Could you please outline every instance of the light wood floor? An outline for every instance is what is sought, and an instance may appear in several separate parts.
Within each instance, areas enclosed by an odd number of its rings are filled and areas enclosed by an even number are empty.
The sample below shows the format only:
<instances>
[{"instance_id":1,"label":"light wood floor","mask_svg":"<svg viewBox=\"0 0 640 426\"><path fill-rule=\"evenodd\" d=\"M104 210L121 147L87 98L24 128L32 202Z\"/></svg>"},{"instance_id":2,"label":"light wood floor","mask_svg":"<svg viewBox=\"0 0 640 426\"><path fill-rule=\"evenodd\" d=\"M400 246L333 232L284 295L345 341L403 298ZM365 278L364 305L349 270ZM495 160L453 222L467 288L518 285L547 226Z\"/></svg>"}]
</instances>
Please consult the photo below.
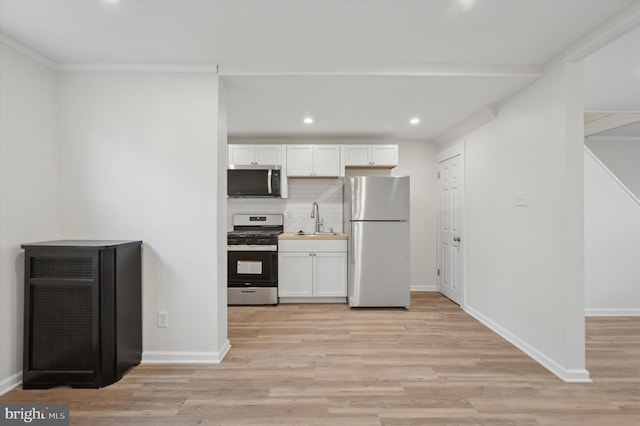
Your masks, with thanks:
<instances>
[{"instance_id":1,"label":"light wood floor","mask_svg":"<svg viewBox=\"0 0 640 426\"><path fill-rule=\"evenodd\" d=\"M4 402L70 402L71 424L88 425L474 425L500 426L505 425L640 425L640 318L587 318L587 365L594 383L566 384L462 311L447 299L436 293L413 293L411 309L350 309L344 305L280 305L276 307L229 307L229 334L233 347L222 365L142 365L129 372L120 382L99 390L56 388L44 391L16 389L0 398Z\"/></svg>"}]
</instances>

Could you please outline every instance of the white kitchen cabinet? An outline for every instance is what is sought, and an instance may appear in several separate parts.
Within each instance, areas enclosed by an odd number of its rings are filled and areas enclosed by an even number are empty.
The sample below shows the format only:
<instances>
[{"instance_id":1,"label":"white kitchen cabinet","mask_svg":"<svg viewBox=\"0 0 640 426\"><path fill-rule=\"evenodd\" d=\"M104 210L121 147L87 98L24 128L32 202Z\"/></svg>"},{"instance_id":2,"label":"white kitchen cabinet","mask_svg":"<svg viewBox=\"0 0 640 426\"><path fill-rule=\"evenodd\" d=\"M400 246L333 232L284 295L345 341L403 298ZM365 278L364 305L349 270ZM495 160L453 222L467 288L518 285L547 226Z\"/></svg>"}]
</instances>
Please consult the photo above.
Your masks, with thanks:
<instances>
[{"instance_id":1,"label":"white kitchen cabinet","mask_svg":"<svg viewBox=\"0 0 640 426\"><path fill-rule=\"evenodd\" d=\"M286 147L287 163L287 176L312 176L314 169L314 150L312 145L290 145Z\"/></svg>"},{"instance_id":2,"label":"white kitchen cabinet","mask_svg":"<svg viewBox=\"0 0 640 426\"><path fill-rule=\"evenodd\" d=\"M287 175L291 177L337 177L341 176L340 158L341 154L341 147L338 145L287 145Z\"/></svg>"},{"instance_id":3,"label":"white kitchen cabinet","mask_svg":"<svg viewBox=\"0 0 640 426\"><path fill-rule=\"evenodd\" d=\"M313 277L313 296L320 297L347 297L347 252L341 253L313 253L313 258L315 263Z\"/></svg>"},{"instance_id":4,"label":"white kitchen cabinet","mask_svg":"<svg viewBox=\"0 0 640 426\"><path fill-rule=\"evenodd\" d=\"M285 151L283 145L247 145L233 144L228 146L228 165L276 165L285 166Z\"/></svg>"},{"instance_id":5,"label":"white kitchen cabinet","mask_svg":"<svg viewBox=\"0 0 640 426\"><path fill-rule=\"evenodd\" d=\"M398 145L344 145L343 149L346 167L386 167L391 168L397 166L398 162Z\"/></svg>"},{"instance_id":6,"label":"white kitchen cabinet","mask_svg":"<svg viewBox=\"0 0 640 426\"><path fill-rule=\"evenodd\" d=\"M253 145L228 145L228 165L251 165L255 162L254 147Z\"/></svg>"},{"instance_id":7,"label":"white kitchen cabinet","mask_svg":"<svg viewBox=\"0 0 640 426\"><path fill-rule=\"evenodd\" d=\"M281 302L287 302L287 298L292 301L316 301L323 298L332 301L346 301L347 291L347 263L346 240L318 241L310 241L287 240L279 242L278 265L278 293Z\"/></svg>"},{"instance_id":8,"label":"white kitchen cabinet","mask_svg":"<svg viewBox=\"0 0 640 426\"><path fill-rule=\"evenodd\" d=\"M278 252L278 293L279 297L313 297L313 259L310 253L300 253L296 252L292 253L286 253Z\"/></svg>"}]
</instances>

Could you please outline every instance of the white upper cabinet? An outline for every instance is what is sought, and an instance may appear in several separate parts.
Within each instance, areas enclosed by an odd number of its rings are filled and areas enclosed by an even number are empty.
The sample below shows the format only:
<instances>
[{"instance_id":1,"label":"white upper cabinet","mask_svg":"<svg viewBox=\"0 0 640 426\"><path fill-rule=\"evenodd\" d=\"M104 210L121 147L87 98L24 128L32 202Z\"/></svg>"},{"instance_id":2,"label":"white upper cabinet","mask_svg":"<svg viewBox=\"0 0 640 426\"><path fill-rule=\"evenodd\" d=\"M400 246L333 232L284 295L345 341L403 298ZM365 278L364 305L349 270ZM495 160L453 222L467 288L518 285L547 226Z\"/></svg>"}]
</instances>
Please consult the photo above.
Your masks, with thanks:
<instances>
[{"instance_id":1,"label":"white upper cabinet","mask_svg":"<svg viewBox=\"0 0 640 426\"><path fill-rule=\"evenodd\" d=\"M357 166L364 167L387 167L391 168L397 166L398 162L398 145L344 145L345 167L352 167Z\"/></svg>"},{"instance_id":2,"label":"white upper cabinet","mask_svg":"<svg viewBox=\"0 0 640 426\"><path fill-rule=\"evenodd\" d=\"M312 176L314 169L314 150L312 145L288 145L286 149L287 153L287 176Z\"/></svg>"},{"instance_id":3,"label":"white upper cabinet","mask_svg":"<svg viewBox=\"0 0 640 426\"><path fill-rule=\"evenodd\" d=\"M371 160L373 166L398 166L398 145L371 145Z\"/></svg>"},{"instance_id":4,"label":"white upper cabinet","mask_svg":"<svg viewBox=\"0 0 640 426\"><path fill-rule=\"evenodd\" d=\"M337 177L341 175L340 158L341 145L287 145L287 175L295 177Z\"/></svg>"},{"instance_id":5,"label":"white upper cabinet","mask_svg":"<svg viewBox=\"0 0 640 426\"><path fill-rule=\"evenodd\" d=\"M371 161L370 156L371 147L367 145L345 145L345 165L350 166L369 166Z\"/></svg>"},{"instance_id":6,"label":"white upper cabinet","mask_svg":"<svg viewBox=\"0 0 640 426\"><path fill-rule=\"evenodd\" d=\"M285 153L283 147L280 145L256 145L254 150L256 163L260 165L284 165L284 158Z\"/></svg>"},{"instance_id":7,"label":"white upper cabinet","mask_svg":"<svg viewBox=\"0 0 640 426\"><path fill-rule=\"evenodd\" d=\"M315 145L315 176L340 176L340 145Z\"/></svg>"},{"instance_id":8,"label":"white upper cabinet","mask_svg":"<svg viewBox=\"0 0 640 426\"><path fill-rule=\"evenodd\" d=\"M228 165L284 165L284 149L283 145L228 145Z\"/></svg>"}]
</instances>

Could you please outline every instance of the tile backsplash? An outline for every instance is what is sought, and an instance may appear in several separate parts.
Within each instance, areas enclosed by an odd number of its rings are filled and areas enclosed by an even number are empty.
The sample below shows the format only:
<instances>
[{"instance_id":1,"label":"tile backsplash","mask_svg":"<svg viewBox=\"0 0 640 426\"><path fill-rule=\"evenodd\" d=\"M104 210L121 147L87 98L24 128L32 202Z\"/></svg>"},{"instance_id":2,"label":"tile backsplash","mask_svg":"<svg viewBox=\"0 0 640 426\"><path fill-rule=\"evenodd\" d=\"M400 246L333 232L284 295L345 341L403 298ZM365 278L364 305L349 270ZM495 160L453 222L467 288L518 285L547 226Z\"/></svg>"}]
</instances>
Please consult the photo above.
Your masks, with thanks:
<instances>
[{"instance_id":1,"label":"tile backsplash","mask_svg":"<svg viewBox=\"0 0 640 426\"><path fill-rule=\"evenodd\" d=\"M232 218L234 214L260 214L279 213L284 215L284 232L296 232L300 230L309 233L314 231L315 219L311 218L312 205L314 201L318 203L321 217L326 231L332 228L337 232L341 232L343 225L343 212L342 208L343 196L343 179L306 179L288 178L289 199L237 198L228 198L228 208L227 229L232 230Z\"/></svg>"}]
</instances>

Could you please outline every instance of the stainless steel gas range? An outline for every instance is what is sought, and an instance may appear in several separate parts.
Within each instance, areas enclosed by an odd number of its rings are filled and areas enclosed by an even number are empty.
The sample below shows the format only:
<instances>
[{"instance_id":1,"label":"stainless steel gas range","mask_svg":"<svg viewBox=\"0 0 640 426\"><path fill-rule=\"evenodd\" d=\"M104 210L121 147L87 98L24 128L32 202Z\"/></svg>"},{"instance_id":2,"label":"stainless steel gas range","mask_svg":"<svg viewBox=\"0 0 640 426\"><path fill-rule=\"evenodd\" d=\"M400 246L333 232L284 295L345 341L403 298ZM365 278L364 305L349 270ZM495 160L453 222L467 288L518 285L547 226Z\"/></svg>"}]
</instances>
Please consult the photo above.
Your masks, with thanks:
<instances>
[{"instance_id":1,"label":"stainless steel gas range","mask_svg":"<svg viewBox=\"0 0 640 426\"><path fill-rule=\"evenodd\" d=\"M283 232L283 215L279 214L248 215L243 214L233 215L233 231L229 231L227 237L228 267L228 305L260 305L269 304L276 305L278 301L278 258L277 247L278 235Z\"/></svg>"}]
</instances>

